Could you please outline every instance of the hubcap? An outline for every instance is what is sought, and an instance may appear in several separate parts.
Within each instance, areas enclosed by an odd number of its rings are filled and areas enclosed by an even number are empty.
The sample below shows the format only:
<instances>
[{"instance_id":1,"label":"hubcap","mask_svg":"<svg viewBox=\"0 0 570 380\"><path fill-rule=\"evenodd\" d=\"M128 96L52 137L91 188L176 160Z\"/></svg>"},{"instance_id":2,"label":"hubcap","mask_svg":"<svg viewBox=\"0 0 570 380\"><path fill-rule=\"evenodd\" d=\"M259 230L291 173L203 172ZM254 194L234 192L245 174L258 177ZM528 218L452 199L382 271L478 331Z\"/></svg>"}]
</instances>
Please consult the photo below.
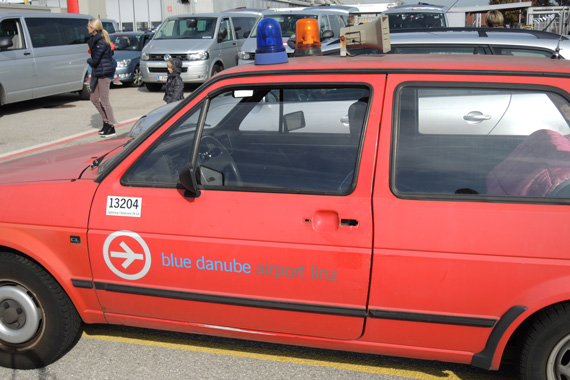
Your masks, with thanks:
<instances>
[{"instance_id":1,"label":"hubcap","mask_svg":"<svg viewBox=\"0 0 570 380\"><path fill-rule=\"evenodd\" d=\"M143 84L142 75L142 74L139 68L136 68L134 72L134 78L133 82L135 86L139 86Z\"/></svg>"},{"instance_id":2,"label":"hubcap","mask_svg":"<svg viewBox=\"0 0 570 380\"><path fill-rule=\"evenodd\" d=\"M42 317L41 311L36 305L33 299L25 289L19 286L13 285L0 286L0 340L8 343L17 344L23 343L31 339L37 332L41 323Z\"/></svg>"}]
</instances>

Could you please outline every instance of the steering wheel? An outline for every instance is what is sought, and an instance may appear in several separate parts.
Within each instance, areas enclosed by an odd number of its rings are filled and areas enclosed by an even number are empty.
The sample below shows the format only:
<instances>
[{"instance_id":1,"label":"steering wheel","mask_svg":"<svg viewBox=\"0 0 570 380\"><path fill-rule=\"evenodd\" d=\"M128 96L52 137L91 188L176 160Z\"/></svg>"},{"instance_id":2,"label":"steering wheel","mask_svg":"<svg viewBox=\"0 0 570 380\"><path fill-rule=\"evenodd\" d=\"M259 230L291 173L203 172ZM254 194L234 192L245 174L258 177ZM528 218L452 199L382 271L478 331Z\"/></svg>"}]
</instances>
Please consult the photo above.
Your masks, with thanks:
<instances>
[{"instance_id":1,"label":"steering wheel","mask_svg":"<svg viewBox=\"0 0 570 380\"><path fill-rule=\"evenodd\" d=\"M241 186L242 184L242 180L236 164L226 147L213 136L202 136L198 154L198 166L202 165L212 169L224 173L224 185L230 183L234 185Z\"/></svg>"}]
</instances>

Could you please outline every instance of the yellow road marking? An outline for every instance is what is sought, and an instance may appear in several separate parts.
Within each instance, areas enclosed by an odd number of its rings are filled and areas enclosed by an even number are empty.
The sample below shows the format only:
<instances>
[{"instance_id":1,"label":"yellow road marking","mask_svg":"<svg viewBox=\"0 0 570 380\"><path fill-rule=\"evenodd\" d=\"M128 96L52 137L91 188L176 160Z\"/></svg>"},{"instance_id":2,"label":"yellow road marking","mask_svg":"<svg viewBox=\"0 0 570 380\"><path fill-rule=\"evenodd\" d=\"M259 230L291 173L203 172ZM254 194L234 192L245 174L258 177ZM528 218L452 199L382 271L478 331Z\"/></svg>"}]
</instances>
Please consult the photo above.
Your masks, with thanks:
<instances>
[{"instance_id":1,"label":"yellow road marking","mask_svg":"<svg viewBox=\"0 0 570 380\"><path fill-rule=\"evenodd\" d=\"M310 354L305 357L297 356L292 352L285 353L265 348L250 347L244 348L233 345L186 339L178 339L161 336L156 336L120 331L114 331L108 326L101 327L93 326L86 326L83 337L100 340L126 343L182 350L264 360L314 366L376 374L398 376L409 379L428 380L513 380L492 372L477 373L461 372L450 370L443 370L426 368L422 371L415 371L393 363L384 365L374 362L359 361L355 359L332 357Z\"/></svg>"}]
</instances>

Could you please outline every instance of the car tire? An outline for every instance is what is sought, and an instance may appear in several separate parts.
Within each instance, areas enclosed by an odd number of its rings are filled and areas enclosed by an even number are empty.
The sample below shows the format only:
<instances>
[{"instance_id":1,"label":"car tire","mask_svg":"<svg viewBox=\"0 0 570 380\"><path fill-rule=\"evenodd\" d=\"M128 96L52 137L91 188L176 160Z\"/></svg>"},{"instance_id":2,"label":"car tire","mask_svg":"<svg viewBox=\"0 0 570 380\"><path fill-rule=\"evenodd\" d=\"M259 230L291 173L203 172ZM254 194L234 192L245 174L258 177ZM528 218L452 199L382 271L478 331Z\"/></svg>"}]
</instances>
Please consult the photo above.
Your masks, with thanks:
<instances>
[{"instance_id":1,"label":"car tire","mask_svg":"<svg viewBox=\"0 0 570 380\"><path fill-rule=\"evenodd\" d=\"M162 84L158 83L146 83L145 85L148 91L153 92L157 92L161 90L162 88Z\"/></svg>"},{"instance_id":2,"label":"car tire","mask_svg":"<svg viewBox=\"0 0 570 380\"><path fill-rule=\"evenodd\" d=\"M140 87L144 84L143 79L142 73L140 69L140 66L136 66L133 72L133 81L129 83L131 84L129 85L136 87Z\"/></svg>"},{"instance_id":3,"label":"car tire","mask_svg":"<svg viewBox=\"0 0 570 380\"><path fill-rule=\"evenodd\" d=\"M212 69L211 76L212 77L218 74L223 71L223 66L219 64L215 64Z\"/></svg>"},{"instance_id":4,"label":"car tire","mask_svg":"<svg viewBox=\"0 0 570 380\"><path fill-rule=\"evenodd\" d=\"M570 371L570 360L568 360L570 353L570 303L561 303L550 307L540 311L528 330L527 338L522 347L520 361L520 380L558 380L567 379L567 375Z\"/></svg>"},{"instance_id":5,"label":"car tire","mask_svg":"<svg viewBox=\"0 0 570 380\"><path fill-rule=\"evenodd\" d=\"M82 89L78 92L81 100L89 100L90 98L91 92L89 79L89 75L87 73L84 79L84 80Z\"/></svg>"},{"instance_id":6,"label":"car tire","mask_svg":"<svg viewBox=\"0 0 570 380\"><path fill-rule=\"evenodd\" d=\"M82 322L73 304L63 289L50 274L32 260L14 253L0 252L0 366L18 369L30 369L43 367L57 360L70 350L79 340Z\"/></svg>"}]
</instances>

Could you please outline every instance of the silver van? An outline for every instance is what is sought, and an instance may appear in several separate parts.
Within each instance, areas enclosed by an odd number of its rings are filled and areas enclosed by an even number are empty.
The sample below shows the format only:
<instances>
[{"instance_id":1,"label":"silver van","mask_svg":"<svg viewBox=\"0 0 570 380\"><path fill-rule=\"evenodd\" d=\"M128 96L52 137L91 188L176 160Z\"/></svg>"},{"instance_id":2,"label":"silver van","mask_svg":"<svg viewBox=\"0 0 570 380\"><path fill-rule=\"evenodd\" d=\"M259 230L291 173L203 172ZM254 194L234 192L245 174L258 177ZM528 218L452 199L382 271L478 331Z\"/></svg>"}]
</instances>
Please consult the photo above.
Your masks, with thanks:
<instances>
[{"instance_id":1,"label":"silver van","mask_svg":"<svg viewBox=\"0 0 570 380\"><path fill-rule=\"evenodd\" d=\"M79 92L81 99L88 99L90 94L89 87L86 81L88 70L87 60L89 56L86 42L90 38L86 26L91 16L76 14L56 14L46 13L8 12L0 14L0 105L68 92Z\"/></svg>"},{"instance_id":2,"label":"silver van","mask_svg":"<svg viewBox=\"0 0 570 380\"><path fill-rule=\"evenodd\" d=\"M141 62L141 70L146 87L150 91L159 91L168 77L167 62L169 58L180 58L183 64L181 76L185 83L201 83L224 69L237 65L240 47L251 32L261 14L253 11L235 10L218 13L183 15L174 16L167 18L156 32L153 38L142 51Z\"/></svg>"}]
</instances>

